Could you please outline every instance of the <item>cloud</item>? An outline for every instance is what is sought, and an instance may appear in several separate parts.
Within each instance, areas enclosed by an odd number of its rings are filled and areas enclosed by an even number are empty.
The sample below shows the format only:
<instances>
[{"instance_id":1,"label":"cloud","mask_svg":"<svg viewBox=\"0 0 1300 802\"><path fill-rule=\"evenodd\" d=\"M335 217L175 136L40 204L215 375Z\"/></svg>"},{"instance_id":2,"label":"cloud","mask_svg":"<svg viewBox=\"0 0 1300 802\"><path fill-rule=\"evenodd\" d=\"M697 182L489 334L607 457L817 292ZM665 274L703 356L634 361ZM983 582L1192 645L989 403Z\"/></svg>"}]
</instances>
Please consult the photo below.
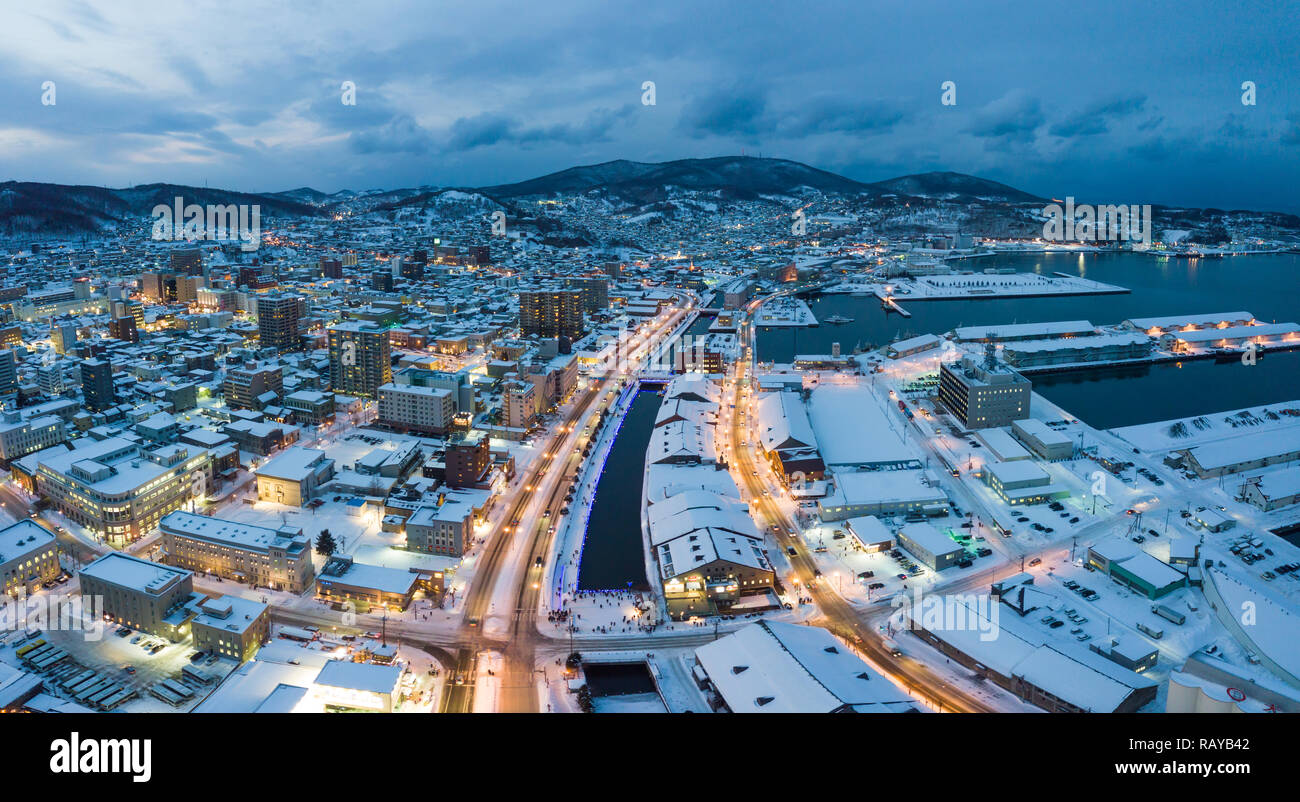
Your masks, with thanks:
<instances>
[{"instance_id":1,"label":"cloud","mask_svg":"<svg viewBox=\"0 0 1300 802\"><path fill-rule=\"evenodd\" d=\"M963 131L979 138L1012 141L1031 141L1037 128L1044 124L1045 119L1038 100L1022 90L1015 90L987 104L975 112L972 122Z\"/></svg>"},{"instance_id":2,"label":"cloud","mask_svg":"<svg viewBox=\"0 0 1300 802\"><path fill-rule=\"evenodd\" d=\"M882 101L857 101L841 96L822 96L802 102L790 113L782 116L776 130L780 136L797 137L833 133L864 134L875 133L891 130L907 116L897 105Z\"/></svg>"},{"instance_id":3,"label":"cloud","mask_svg":"<svg viewBox=\"0 0 1300 802\"><path fill-rule=\"evenodd\" d=\"M1054 136L1068 138L1073 137L1098 135L1108 132L1112 121L1133 115L1143 110L1147 99L1144 94L1137 93L1125 96L1115 96L1094 101L1079 112L1052 126L1048 132Z\"/></svg>"},{"instance_id":4,"label":"cloud","mask_svg":"<svg viewBox=\"0 0 1300 802\"><path fill-rule=\"evenodd\" d=\"M690 101L683 110L678 122L678 130L690 137L701 138L712 136L735 136L750 137L770 128L767 118L767 97L761 89L738 86L707 93Z\"/></svg>"},{"instance_id":5,"label":"cloud","mask_svg":"<svg viewBox=\"0 0 1300 802\"><path fill-rule=\"evenodd\" d=\"M583 145L610 140L611 129L631 115L634 107L629 103L617 109L598 108L591 112L578 124L560 123L525 127L514 117L496 112L490 112L456 120L450 127L446 148L451 151L460 152L501 144L512 144L522 146L533 146L546 144Z\"/></svg>"},{"instance_id":6,"label":"cloud","mask_svg":"<svg viewBox=\"0 0 1300 802\"><path fill-rule=\"evenodd\" d=\"M402 114L395 116L382 125L355 132L348 138L354 152L365 154L400 153L427 154L433 150L435 143L434 137L409 115Z\"/></svg>"}]
</instances>

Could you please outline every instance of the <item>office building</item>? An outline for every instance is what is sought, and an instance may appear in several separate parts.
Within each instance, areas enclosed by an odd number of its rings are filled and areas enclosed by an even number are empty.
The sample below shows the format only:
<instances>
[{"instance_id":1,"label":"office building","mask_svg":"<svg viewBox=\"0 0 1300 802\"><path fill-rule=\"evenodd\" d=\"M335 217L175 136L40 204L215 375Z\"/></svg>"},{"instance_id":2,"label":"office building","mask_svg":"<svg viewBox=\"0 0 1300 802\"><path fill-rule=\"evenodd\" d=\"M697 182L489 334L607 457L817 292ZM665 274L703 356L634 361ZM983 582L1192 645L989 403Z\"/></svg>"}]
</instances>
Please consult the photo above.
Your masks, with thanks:
<instances>
[{"instance_id":1,"label":"office building","mask_svg":"<svg viewBox=\"0 0 1300 802\"><path fill-rule=\"evenodd\" d=\"M984 361L979 362L966 355L958 362L943 363L940 368L939 399L945 408L967 429L1009 426L1015 421L1029 417L1032 385L1030 381L1011 368L997 361L990 343Z\"/></svg>"},{"instance_id":2,"label":"office building","mask_svg":"<svg viewBox=\"0 0 1300 802\"><path fill-rule=\"evenodd\" d=\"M324 451L295 446L289 448L269 462L255 470L259 500L300 507L314 495L320 487L334 477L334 460L327 457Z\"/></svg>"},{"instance_id":3,"label":"office building","mask_svg":"<svg viewBox=\"0 0 1300 802\"><path fill-rule=\"evenodd\" d=\"M30 471L36 492L49 498L55 508L75 521L114 543L131 542L152 531L163 516L206 494L213 486L212 455L205 449L187 444L174 444L150 448L122 437L109 437L102 440L83 438L75 442L81 447L69 450L61 446L37 452L14 463L20 470Z\"/></svg>"},{"instance_id":4,"label":"office building","mask_svg":"<svg viewBox=\"0 0 1300 802\"><path fill-rule=\"evenodd\" d=\"M214 573L224 578L260 587L300 594L309 588L314 577L310 539L300 527L286 525L276 529L193 514L177 510L163 517L159 525L167 564L202 573Z\"/></svg>"},{"instance_id":5,"label":"office building","mask_svg":"<svg viewBox=\"0 0 1300 802\"><path fill-rule=\"evenodd\" d=\"M106 554L81 569L79 573L80 588L83 596L95 596L102 600L104 614L116 623L173 641L183 641L190 631L189 625L194 616L193 605L201 596L193 591L193 579L190 571L170 567L115 551Z\"/></svg>"},{"instance_id":6,"label":"office building","mask_svg":"<svg viewBox=\"0 0 1300 802\"><path fill-rule=\"evenodd\" d=\"M223 595L205 599L195 606L195 615L190 623L195 649L227 657L241 663L252 660L260 647L270 639L269 608L267 604L235 596Z\"/></svg>"},{"instance_id":7,"label":"office building","mask_svg":"<svg viewBox=\"0 0 1300 802\"><path fill-rule=\"evenodd\" d=\"M58 577L61 572L55 535L36 522L24 519L0 530L0 588L6 596L35 592L46 582Z\"/></svg>"},{"instance_id":8,"label":"office building","mask_svg":"<svg viewBox=\"0 0 1300 802\"><path fill-rule=\"evenodd\" d=\"M109 335L111 338L128 342L139 342L139 336L135 319L130 316L123 316L110 320L109 325Z\"/></svg>"}]
</instances>

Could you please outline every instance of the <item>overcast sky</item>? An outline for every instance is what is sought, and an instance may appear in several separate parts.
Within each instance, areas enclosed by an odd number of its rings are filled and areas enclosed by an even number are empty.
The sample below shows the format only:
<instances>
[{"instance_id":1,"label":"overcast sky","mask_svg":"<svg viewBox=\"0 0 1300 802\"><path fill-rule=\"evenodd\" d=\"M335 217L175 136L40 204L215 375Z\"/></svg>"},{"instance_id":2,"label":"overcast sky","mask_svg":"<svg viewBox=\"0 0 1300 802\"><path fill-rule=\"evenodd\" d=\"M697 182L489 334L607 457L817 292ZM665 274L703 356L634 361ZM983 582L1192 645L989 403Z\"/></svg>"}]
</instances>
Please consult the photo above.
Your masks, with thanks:
<instances>
[{"instance_id":1,"label":"overcast sky","mask_svg":"<svg viewBox=\"0 0 1300 802\"><path fill-rule=\"evenodd\" d=\"M0 29L0 178L120 186L159 181L267 192L307 185L326 191L427 184L476 186L515 181L573 166L617 159L655 161L742 153L794 159L866 182L935 169L971 173L1046 196L1118 203L1158 203L1300 211L1300 32L1288 3L1158 2L1000 2L996 0L630 3L595 0L353 3L43 2L7 5ZM1242 105L1242 82L1257 84L1256 106ZM956 83L956 106L940 103L944 81ZM343 81L356 85L355 106L341 103ZM641 103L645 81L655 82L655 106ZM42 83L55 84L55 105L42 105Z\"/></svg>"}]
</instances>

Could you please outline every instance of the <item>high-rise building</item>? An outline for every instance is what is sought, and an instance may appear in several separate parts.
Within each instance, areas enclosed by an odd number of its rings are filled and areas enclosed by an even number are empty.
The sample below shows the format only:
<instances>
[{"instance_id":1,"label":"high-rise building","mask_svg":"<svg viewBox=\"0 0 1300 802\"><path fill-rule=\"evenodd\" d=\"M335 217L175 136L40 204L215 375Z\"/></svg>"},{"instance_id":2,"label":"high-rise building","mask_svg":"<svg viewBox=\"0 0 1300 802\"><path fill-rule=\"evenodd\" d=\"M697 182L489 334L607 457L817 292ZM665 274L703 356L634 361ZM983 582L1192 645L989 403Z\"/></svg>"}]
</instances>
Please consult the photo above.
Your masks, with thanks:
<instances>
[{"instance_id":1,"label":"high-rise building","mask_svg":"<svg viewBox=\"0 0 1300 802\"><path fill-rule=\"evenodd\" d=\"M134 318L130 316L124 316L110 320L109 327L109 333L111 338L129 342L139 342L139 335L136 326L136 322Z\"/></svg>"},{"instance_id":2,"label":"high-rise building","mask_svg":"<svg viewBox=\"0 0 1300 802\"><path fill-rule=\"evenodd\" d=\"M376 270L371 275L371 289L382 292L392 292L394 284L392 272L384 270Z\"/></svg>"},{"instance_id":3,"label":"high-rise building","mask_svg":"<svg viewBox=\"0 0 1300 802\"><path fill-rule=\"evenodd\" d=\"M278 365L260 365L255 362L238 367L231 368L227 370L222 390L227 406L232 408L261 409L264 405L261 399L268 393L273 393L278 399L283 393L283 368Z\"/></svg>"},{"instance_id":4,"label":"high-rise building","mask_svg":"<svg viewBox=\"0 0 1300 802\"><path fill-rule=\"evenodd\" d=\"M141 288L142 294L145 299L154 303L175 303L177 290L176 276L170 273L152 272L146 272L141 275Z\"/></svg>"},{"instance_id":5,"label":"high-rise building","mask_svg":"<svg viewBox=\"0 0 1300 802\"><path fill-rule=\"evenodd\" d=\"M342 269L343 265L342 261L335 259L329 259L322 257L320 263L323 278L340 279L343 277Z\"/></svg>"},{"instance_id":6,"label":"high-rise building","mask_svg":"<svg viewBox=\"0 0 1300 802\"><path fill-rule=\"evenodd\" d=\"M192 275L202 273L202 251L198 248L190 249L174 249L169 253L170 263L170 268L173 273Z\"/></svg>"},{"instance_id":7,"label":"high-rise building","mask_svg":"<svg viewBox=\"0 0 1300 802\"><path fill-rule=\"evenodd\" d=\"M17 363L13 349L0 350L0 396L12 395L18 393L18 384Z\"/></svg>"},{"instance_id":8,"label":"high-rise building","mask_svg":"<svg viewBox=\"0 0 1300 802\"><path fill-rule=\"evenodd\" d=\"M591 313L598 312L609 307L608 293L609 279L604 277L566 277L563 282L565 287L582 291L583 307L586 312Z\"/></svg>"},{"instance_id":9,"label":"high-rise building","mask_svg":"<svg viewBox=\"0 0 1300 802\"><path fill-rule=\"evenodd\" d=\"M445 483L452 488L462 488L473 487L484 481L492 463L487 436L448 443L444 455Z\"/></svg>"},{"instance_id":10,"label":"high-rise building","mask_svg":"<svg viewBox=\"0 0 1300 802\"><path fill-rule=\"evenodd\" d=\"M177 302L187 304L196 303L198 295L198 290L205 286L205 279L200 275L184 275L177 278Z\"/></svg>"},{"instance_id":11,"label":"high-rise building","mask_svg":"<svg viewBox=\"0 0 1300 802\"><path fill-rule=\"evenodd\" d=\"M100 411L113 406L116 402L113 381L111 363L105 360L92 358L84 360L81 364L81 382L85 408L92 411Z\"/></svg>"},{"instance_id":12,"label":"high-rise building","mask_svg":"<svg viewBox=\"0 0 1300 802\"><path fill-rule=\"evenodd\" d=\"M70 321L59 321L53 323L51 327L51 337L56 353L65 354L75 346L78 340L76 323Z\"/></svg>"},{"instance_id":13,"label":"high-rise building","mask_svg":"<svg viewBox=\"0 0 1300 802\"><path fill-rule=\"evenodd\" d=\"M581 336L583 329L583 292L579 290L526 290L519 293L519 323L522 335L536 335L546 337L565 337L576 339Z\"/></svg>"},{"instance_id":14,"label":"high-rise building","mask_svg":"<svg viewBox=\"0 0 1300 802\"><path fill-rule=\"evenodd\" d=\"M275 348L280 354L301 350L301 343L299 333L300 323L306 314L306 300L300 296L277 294L270 294L257 297L257 310L259 337L262 346Z\"/></svg>"},{"instance_id":15,"label":"high-rise building","mask_svg":"<svg viewBox=\"0 0 1300 802\"><path fill-rule=\"evenodd\" d=\"M378 397L380 387L392 381L391 348L387 329L370 323L350 321L328 328L331 387L334 392L373 398Z\"/></svg>"}]
</instances>

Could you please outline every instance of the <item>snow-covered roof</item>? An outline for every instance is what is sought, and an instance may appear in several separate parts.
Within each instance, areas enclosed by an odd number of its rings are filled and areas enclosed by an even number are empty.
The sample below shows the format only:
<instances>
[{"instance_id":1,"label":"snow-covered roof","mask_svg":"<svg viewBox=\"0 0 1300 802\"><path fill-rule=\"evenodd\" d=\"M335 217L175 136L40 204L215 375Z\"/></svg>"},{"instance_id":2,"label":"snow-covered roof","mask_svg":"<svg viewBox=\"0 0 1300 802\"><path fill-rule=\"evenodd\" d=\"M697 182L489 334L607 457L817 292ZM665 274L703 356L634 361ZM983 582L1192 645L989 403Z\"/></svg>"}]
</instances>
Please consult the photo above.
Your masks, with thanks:
<instances>
[{"instance_id":1,"label":"snow-covered roof","mask_svg":"<svg viewBox=\"0 0 1300 802\"><path fill-rule=\"evenodd\" d=\"M697 659L730 709L737 713L822 713L852 709L862 712L911 712L920 709L904 692L877 673L825 629L779 622L760 621L695 650Z\"/></svg>"}]
</instances>

